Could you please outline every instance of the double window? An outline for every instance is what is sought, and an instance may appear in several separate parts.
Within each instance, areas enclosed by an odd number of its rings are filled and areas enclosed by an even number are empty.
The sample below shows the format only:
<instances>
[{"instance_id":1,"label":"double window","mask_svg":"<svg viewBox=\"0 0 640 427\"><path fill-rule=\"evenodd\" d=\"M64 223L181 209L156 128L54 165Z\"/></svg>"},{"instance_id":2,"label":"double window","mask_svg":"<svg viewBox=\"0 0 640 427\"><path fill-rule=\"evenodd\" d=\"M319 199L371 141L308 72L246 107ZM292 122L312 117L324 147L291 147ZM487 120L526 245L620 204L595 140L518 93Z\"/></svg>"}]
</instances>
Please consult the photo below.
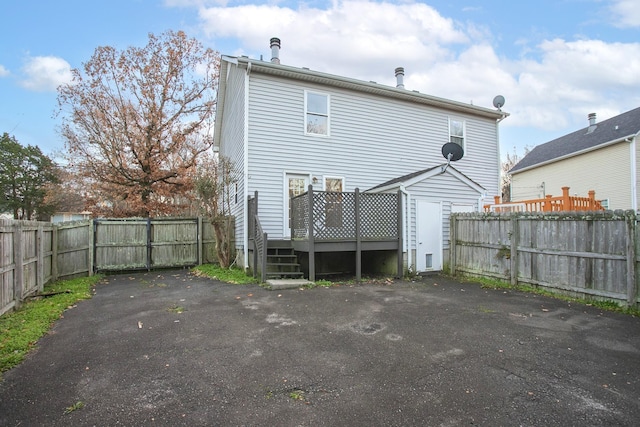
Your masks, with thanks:
<instances>
[{"instance_id":1,"label":"double window","mask_svg":"<svg viewBox=\"0 0 640 427\"><path fill-rule=\"evenodd\" d=\"M329 136L329 117L330 100L329 95L309 91L305 91L305 134L312 135Z\"/></svg>"},{"instance_id":2,"label":"double window","mask_svg":"<svg viewBox=\"0 0 640 427\"><path fill-rule=\"evenodd\" d=\"M465 146L465 124L464 120L453 118L449 118L449 141L460 145L464 150Z\"/></svg>"}]
</instances>

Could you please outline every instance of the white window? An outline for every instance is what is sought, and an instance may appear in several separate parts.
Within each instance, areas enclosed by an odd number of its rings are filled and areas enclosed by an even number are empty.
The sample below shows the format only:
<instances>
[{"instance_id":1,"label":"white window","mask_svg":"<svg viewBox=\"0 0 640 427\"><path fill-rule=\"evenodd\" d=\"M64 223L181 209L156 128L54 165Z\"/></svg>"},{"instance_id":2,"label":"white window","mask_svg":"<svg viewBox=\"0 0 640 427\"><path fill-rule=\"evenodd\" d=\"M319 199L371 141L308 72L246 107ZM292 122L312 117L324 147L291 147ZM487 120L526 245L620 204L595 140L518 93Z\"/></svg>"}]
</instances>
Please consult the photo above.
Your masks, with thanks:
<instances>
[{"instance_id":1,"label":"white window","mask_svg":"<svg viewBox=\"0 0 640 427\"><path fill-rule=\"evenodd\" d=\"M330 102L329 95L306 91L305 92L305 134L314 135L318 135L329 136L329 110Z\"/></svg>"},{"instance_id":2,"label":"white window","mask_svg":"<svg viewBox=\"0 0 640 427\"><path fill-rule=\"evenodd\" d=\"M448 142L453 142L459 145L465 149L465 124L464 120L452 118L449 118L449 129L450 141Z\"/></svg>"}]
</instances>

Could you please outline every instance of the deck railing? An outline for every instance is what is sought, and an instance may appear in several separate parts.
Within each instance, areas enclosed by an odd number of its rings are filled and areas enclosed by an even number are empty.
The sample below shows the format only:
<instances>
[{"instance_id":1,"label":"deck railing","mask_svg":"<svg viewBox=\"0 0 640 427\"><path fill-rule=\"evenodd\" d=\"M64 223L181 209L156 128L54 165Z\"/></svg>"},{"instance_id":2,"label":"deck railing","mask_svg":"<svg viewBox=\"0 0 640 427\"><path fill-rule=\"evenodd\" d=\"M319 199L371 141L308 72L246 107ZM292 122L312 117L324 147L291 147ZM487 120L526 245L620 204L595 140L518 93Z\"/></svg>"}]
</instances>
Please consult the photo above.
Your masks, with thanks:
<instances>
[{"instance_id":1,"label":"deck railing","mask_svg":"<svg viewBox=\"0 0 640 427\"><path fill-rule=\"evenodd\" d=\"M402 200L401 193L361 193L356 187L355 192L327 192L315 191L310 184L307 192L291 199L291 234L295 249L309 253L309 279L315 281L315 253L327 251L354 251L356 256L356 278L361 279L361 256L363 251L372 250L397 250L397 273L400 278L402 274Z\"/></svg>"},{"instance_id":2,"label":"deck railing","mask_svg":"<svg viewBox=\"0 0 640 427\"><path fill-rule=\"evenodd\" d=\"M518 211L535 212L585 211L601 211L605 210L600 201L596 200L594 190L588 191L588 197L569 196L569 191L570 187L562 187L563 195L554 197L548 194L545 198L537 199L521 200L508 203L501 203L500 196L495 196L493 204L484 205L485 212L493 212L502 213Z\"/></svg>"},{"instance_id":3,"label":"deck railing","mask_svg":"<svg viewBox=\"0 0 640 427\"><path fill-rule=\"evenodd\" d=\"M357 188L355 192L330 192L316 191L310 186L309 191L302 194L292 199L291 226L291 235L294 240L307 240L311 238L316 241L363 240L382 240L395 239L399 238L398 216L399 196L395 193L387 194L361 193Z\"/></svg>"}]
</instances>

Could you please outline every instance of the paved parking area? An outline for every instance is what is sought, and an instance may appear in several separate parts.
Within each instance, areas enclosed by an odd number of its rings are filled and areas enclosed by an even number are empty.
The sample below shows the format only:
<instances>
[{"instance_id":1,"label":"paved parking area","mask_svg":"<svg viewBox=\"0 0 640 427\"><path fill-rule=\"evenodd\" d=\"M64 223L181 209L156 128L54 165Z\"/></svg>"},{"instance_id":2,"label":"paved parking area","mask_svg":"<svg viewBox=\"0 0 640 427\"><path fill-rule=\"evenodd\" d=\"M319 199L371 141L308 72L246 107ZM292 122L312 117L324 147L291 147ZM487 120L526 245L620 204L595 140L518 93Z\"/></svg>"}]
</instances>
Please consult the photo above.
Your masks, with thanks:
<instances>
[{"instance_id":1,"label":"paved parking area","mask_svg":"<svg viewBox=\"0 0 640 427\"><path fill-rule=\"evenodd\" d=\"M231 285L191 275L185 270L111 276L98 285L94 297L67 311L24 364L6 373L0 388L0 426L137 426L141 425L202 426L568 426L637 425L640 419L640 319L524 293L482 289L479 285L433 276L418 281L270 291L254 286Z\"/></svg>"}]
</instances>

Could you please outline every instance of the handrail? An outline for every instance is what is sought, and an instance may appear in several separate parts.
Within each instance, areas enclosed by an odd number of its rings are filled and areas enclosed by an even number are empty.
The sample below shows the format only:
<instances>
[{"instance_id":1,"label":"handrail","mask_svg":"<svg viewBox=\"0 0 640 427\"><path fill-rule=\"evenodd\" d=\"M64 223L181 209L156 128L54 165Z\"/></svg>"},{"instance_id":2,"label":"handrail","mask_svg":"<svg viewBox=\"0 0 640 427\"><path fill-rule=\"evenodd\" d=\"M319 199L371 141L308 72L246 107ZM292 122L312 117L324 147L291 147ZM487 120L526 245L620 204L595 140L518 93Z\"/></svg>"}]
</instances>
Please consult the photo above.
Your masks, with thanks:
<instances>
[{"instance_id":1,"label":"handrail","mask_svg":"<svg viewBox=\"0 0 640 427\"><path fill-rule=\"evenodd\" d=\"M255 230L254 243L255 247L254 249L257 254L257 258L260 260L261 282L266 282L266 273L268 237L268 233L264 232L257 214L254 216ZM254 265L254 277L258 276L257 275L257 265Z\"/></svg>"},{"instance_id":2,"label":"handrail","mask_svg":"<svg viewBox=\"0 0 640 427\"><path fill-rule=\"evenodd\" d=\"M595 190L590 190L587 197L570 196L569 191L570 187L562 187L563 195L554 197L548 194L545 198L514 201L510 203L501 203L500 196L494 196L494 204L485 204L483 209L487 212L504 212L511 209L505 209L517 205L523 207L525 212L549 212L572 211L601 211L605 210L600 201L595 199Z\"/></svg>"}]
</instances>

